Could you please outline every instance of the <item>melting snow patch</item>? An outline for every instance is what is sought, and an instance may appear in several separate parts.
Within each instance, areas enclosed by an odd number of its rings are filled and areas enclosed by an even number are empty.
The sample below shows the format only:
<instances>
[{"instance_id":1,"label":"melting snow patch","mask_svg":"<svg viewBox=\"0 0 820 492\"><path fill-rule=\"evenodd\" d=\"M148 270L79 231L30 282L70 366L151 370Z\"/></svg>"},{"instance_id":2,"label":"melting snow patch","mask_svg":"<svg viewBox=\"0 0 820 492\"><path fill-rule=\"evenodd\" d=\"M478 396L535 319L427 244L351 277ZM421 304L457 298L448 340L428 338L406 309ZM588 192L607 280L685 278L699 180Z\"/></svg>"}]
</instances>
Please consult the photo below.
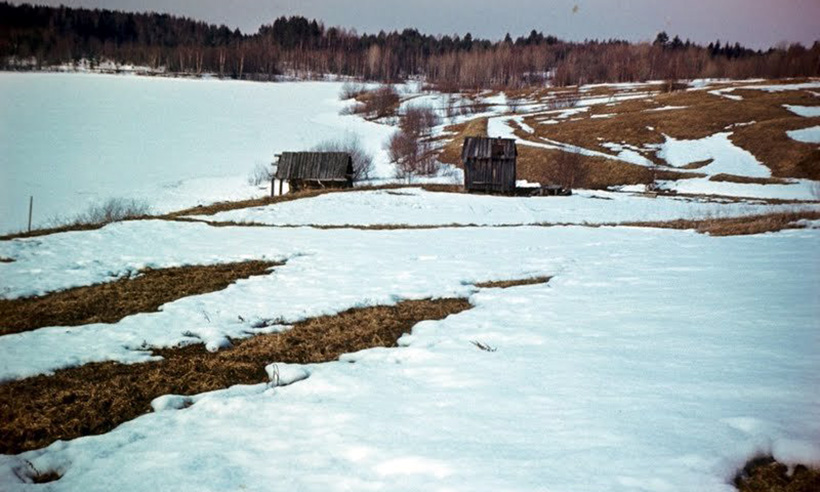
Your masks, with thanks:
<instances>
[{"instance_id":1,"label":"melting snow patch","mask_svg":"<svg viewBox=\"0 0 820 492\"><path fill-rule=\"evenodd\" d=\"M712 174L724 173L752 177L771 177L771 170L763 165L749 152L734 145L729 138L732 132L725 132L716 134L697 140L680 140L664 135L667 141L660 145L658 156L668 162L671 166L682 167L692 163L713 159L713 162L697 171Z\"/></svg>"},{"instance_id":2,"label":"melting snow patch","mask_svg":"<svg viewBox=\"0 0 820 492\"><path fill-rule=\"evenodd\" d=\"M223 335L219 335L207 341L205 347L210 352L216 352L221 349L230 348L232 345L229 339Z\"/></svg>"},{"instance_id":3,"label":"melting snow patch","mask_svg":"<svg viewBox=\"0 0 820 492\"><path fill-rule=\"evenodd\" d=\"M725 128L726 130L730 130L734 128L749 126L750 126L756 123L755 119L754 121L735 123L726 126Z\"/></svg>"},{"instance_id":4,"label":"melting snow patch","mask_svg":"<svg viewBox=\"0 0 820 492\"><path fill-rule=\"evenodd\" d=\"M820 143L820 126L816 126L798 130L787 131L787 135L794 140L807 143Z\"/></svg>"},{"instance_id":5,"label":"melting snow patch","mask_svg":"<svg viewBox=\"0 0 820 492\"><path fill-rule=\"evenodd\" d=\"M627 144L607 143L602 143L601 146L618 153L617 158L626 162L647 167L654 167L654 163L645 157L640 153L641 149Z\"/></svg>"},{"instance_id":6,"label":"melting snow patch","mask_svg":"<svg viewBox=\"0 0 820 492\"><path fill-rule=\"evenodd\" d=\"M820 229L820 220L801 219L793 223L798 226L809 229Z\"/></svg>"},{"instance_id":7,"label":"melting snow patch","mask_svg":"<svg viewBox=\"0 0 820 492\"><path fill-rule=\"evenodd\" d=\"M787 105L783 105L786 109L797 115L805 117L815 117L820 116L820 106L807 106Z\"/></svg>"},{"instance_id":8,"label":"melting snow patch","mask_svg":"<svg viewBox=\"0 0 820 492\"><path fill-rule=\"evenodd\" d=\"M713 195L791 200L812 200L816 199L812 191L813 181L807 180L797 180L790 184L763 184L739 183L720 181L711 181L707 178L697 178L675 181L664 181L658 182L662 189L673 190L681 193Z\"/></svg>"},{"instance_id":9,"label":"melting snow patch","mask_svg":"<svg viewBox=\"0 0 820 492\"><path fill-rule=\"evenodd\" d=\"M789 463L816 464L820 463L820 445L807 441L787 439L781 439L774 442L772 452L773 457L782 463Z\"/></svg>"},{"instance_id":10,"label":"melting snow patch","mask_svg":"<svg viewBox=\"0 0 820 492\"><path fill-rule=\"evenodd\" d=\"M689 106L668 106L670 105L662 107L649 109L644 111L651 112L665 111L681 109L685 109Z\"/></svg>"},{"instance_id":11,"label":"melting snow patch","mask_svg":"<svg viewBox=\"0 0 820 492\"><path fill-rule=\"evenodd\" d=\"M707 92L710 94L729 99L736 101L742 101L744 97L737 95L730 94L728 93L734 91L735 87L729 87L731 88L718 89Z\"/></svg>"},{"instance_id":12,"label":"melting snow patch","mask_svg":"<svg viewBox=\"0 0 820 492\"><path fill-rule=\"evenodd\" d=\"M190 396L176 395L171 394L161 396L152 400L151 405L152 409L157 412L172 410L178 410L186 408L190 406L194 403L194 398Z\"/></svg>"},{"instance_id":13,"label":"melting snow patch","mask_svg":"<svg viewBox=\"0 0 820 492\"><path fill-rule=\"evenodd\" d=\"M750 86L745 86L741 89L751 89L762 90L768 92L778 92L800 90L815 89L820 88L820 82L807 82L809 83L788 84L772 85Z\"/></svg>"},{"instance_id":14,"label":"melting snow patch","mask_svg":"<svg viewBox=\"0 0 820 492\"><path fill-rule=\"evenodd\" d=\"M306 379L310 376L310 372L299 364L274 363L264 367L269 378L269 386L272 387L286 386L299 381Z\"/></svg>"}]
</instances>

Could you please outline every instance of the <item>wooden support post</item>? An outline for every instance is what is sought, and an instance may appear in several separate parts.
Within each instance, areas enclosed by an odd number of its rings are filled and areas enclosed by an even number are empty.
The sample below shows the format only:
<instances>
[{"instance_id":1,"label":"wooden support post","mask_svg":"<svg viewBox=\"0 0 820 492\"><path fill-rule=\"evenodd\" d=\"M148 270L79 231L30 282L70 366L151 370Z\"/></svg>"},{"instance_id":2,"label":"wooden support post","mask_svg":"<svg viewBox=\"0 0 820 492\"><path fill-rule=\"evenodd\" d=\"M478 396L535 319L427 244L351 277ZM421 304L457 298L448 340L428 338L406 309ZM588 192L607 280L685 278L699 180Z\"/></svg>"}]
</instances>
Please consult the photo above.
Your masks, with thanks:
<instances>
[{"instance_id":1,"label":"wooden support post","mask_svg":"<svg viewBox=\"0 0 820 492\"><path fill-rule=\"evenodd\" d=\"M279 195L281 196L283 193L283 181L281 178L279 181Z\"/></svg>"},{"instance_id":2,"label":"wooden support post","mask_svg":"<svg viewBox=\"0 0 820 492\"><path fill-rule=\"evenodd\" d=\"M30 196L29 212L28 223L28 232L31 232L32 219L33 205L33 196Z\"/></svg>"}]
</instances>

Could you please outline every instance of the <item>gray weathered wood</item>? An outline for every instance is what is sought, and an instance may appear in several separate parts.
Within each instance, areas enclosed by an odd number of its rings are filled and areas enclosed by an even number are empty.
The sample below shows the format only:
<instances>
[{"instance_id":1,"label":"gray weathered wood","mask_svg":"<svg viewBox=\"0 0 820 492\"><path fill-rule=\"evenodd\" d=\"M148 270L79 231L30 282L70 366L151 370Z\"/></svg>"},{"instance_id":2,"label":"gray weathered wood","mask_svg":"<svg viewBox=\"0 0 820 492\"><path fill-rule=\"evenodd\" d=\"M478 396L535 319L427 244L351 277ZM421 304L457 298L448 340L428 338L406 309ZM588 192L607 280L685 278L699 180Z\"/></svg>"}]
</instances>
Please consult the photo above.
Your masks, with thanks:
<instances>
[{"instance_id":1,"label":"gray weathered wood","mask_svg":"<svg viewBox=\"0 0 820 492\"><path fill-rule=\"evenodd\" d=\"M462 152L462 158L465 174L465 188L471 192L477 192L511 194L515 193L517 148L513 139L474 137L467 137L464 141Z\"/></svg>"}]
</instances>

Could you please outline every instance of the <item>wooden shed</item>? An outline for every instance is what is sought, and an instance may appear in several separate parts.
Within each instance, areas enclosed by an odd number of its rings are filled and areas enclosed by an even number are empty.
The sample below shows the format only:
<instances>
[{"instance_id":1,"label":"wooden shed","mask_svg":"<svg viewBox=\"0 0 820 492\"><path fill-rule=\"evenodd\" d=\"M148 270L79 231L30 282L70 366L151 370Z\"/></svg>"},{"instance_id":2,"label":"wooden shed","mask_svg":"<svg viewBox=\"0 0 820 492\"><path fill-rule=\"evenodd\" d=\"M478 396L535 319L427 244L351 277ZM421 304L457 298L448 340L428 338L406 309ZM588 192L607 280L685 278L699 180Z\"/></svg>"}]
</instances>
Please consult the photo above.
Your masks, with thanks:
<instances>
[{"instance_id":1,"label":"wooden shed","mask_svg":"<svg viewBox=\"0 0 820 492\"><path fill-rule=\"evenodd\" d=\"M468 192L475 192L509 194L514 194L516 190L516 165L517 151L514 139L475 137L467 137L464 141L462 151L462 157L465 179L465 187Z\"/></svg>"},{"instance_id":2,"label":"wooden shed","mask_svg":"<svg viewBox=\"0 0 820 492\"><path fill-rule=\"evenodd\" d=\"M284 152L280 155L272 187L272 194L274 194L276 180L279 180L279 192L281 196L284 181L288 183L289 191L297 191L303 189L332 188L345 188L352 187L354 174L352 158L349 153L339 152Z\"/></svg>"}]
</instances>

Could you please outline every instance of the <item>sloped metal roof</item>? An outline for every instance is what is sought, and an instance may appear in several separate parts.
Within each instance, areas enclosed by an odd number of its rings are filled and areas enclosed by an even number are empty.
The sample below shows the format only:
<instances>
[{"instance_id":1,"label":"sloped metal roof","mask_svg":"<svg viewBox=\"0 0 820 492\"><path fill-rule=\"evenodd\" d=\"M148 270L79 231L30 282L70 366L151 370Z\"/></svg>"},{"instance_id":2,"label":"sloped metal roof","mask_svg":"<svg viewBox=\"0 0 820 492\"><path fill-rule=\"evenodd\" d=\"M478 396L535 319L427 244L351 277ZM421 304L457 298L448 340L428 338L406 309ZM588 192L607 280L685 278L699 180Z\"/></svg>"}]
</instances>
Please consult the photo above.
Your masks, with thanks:
<instances>
[{"instance_id":1,"label":"sloped metal roof","mask_svg":"<svg viewBox=\"0 0 820 492\"><path fill-rule=\"evenodd\" d=\"M487 158L514 159L517 155L517 151L514 139L479 137L466 137L463 144L462 153L462 161L471 158L478 158L482 159Z\"/></svg>"},{"instance_id":2,"label":"sloped metal roof","mask_svg":"<svg viewBox=\"0 0 820 492\"><path fill-rule=\"evenodd\" d=\"M283 152L280 156L275 178L286 180L296 179L330 181L347 181L351 177L353 172L351 156L347 153L341 152Z\"/></svg>"}]
</instances>

